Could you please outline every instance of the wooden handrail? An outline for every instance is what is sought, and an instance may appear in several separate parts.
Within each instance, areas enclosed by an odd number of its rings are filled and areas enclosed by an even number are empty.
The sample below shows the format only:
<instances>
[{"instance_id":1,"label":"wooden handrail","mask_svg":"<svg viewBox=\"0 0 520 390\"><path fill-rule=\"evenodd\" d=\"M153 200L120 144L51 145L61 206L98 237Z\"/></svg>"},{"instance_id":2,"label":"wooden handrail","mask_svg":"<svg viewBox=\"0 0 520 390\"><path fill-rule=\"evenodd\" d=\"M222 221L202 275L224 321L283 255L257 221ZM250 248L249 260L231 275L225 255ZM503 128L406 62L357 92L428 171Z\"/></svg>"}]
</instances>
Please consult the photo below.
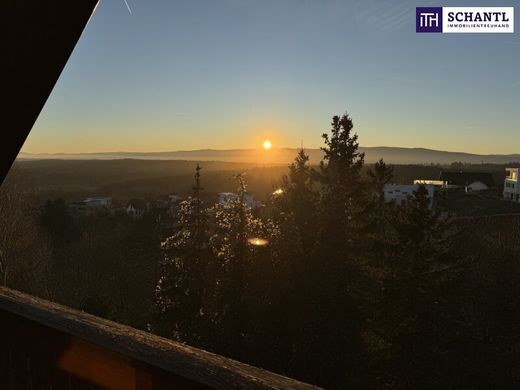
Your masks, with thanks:
<instances>
[{"instance_id":1,"label":"wooden handrail","mask_svg":"<svg viewBox=\"0 0 520 390\"><path fill-rule=\"evenodd\" d=\"M51 387L39 386L36 382L43 379L46 385L56 379L68 385L67 389L84 388L85 382L95 389L99 388L123 390L132 389L316 389L316 387L252 366L104 319L16 291L0 287L0 387L8 389L31 388L35 389ZM77 380L84 384L75 387Z\"/></svg>"}]
</instances>

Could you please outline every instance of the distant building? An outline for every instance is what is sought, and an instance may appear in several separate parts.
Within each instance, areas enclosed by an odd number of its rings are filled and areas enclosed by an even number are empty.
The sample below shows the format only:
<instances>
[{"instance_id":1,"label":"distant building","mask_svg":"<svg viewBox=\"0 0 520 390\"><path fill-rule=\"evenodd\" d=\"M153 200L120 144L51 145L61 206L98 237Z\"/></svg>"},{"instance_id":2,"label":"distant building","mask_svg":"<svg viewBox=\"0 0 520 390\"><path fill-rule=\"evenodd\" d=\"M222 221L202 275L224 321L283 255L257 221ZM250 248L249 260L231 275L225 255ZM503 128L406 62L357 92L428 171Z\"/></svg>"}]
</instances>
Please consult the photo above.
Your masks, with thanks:
<instances>
[{"instance_id":1,"label":"distant building","mask_svg":"<svg viewBox=\"0 0 520 390\"><path fill-rule=\"evenodd\" d=\"M127 214L131 217L135 219L139 219L142 218L147 208L147 204L145 200L141 199L130 199L125 209Z\"/></svg>"},{"instance_id":2,"label":"distant building","mask_svg":"<svg viewBox=\"0 0 520 390\"><path fill-rule=\"evenodd\" d=\"M503 195L505 199L520 202L520 183L519 179L520 169L518 168L506 168L507 175L504 182L504 186Z\"/></svg>"},{"instance_id":3,"label":"distant building","mask_svg":"<svg viewBox=\"0 0 520 390\"><path fill-rule=\"evenodd\" d=\"M404 205L413 194L422 185L416 184L411 185L407 184L386 184L384 187L384 198L386 202L394 202L398 205ZM434 185L430 184L427 184L422 186L424 186L428 193L428 197L430 201L429 207L433 209L434 189Z\"/></svg>"},{"instance_id":4,"label":"distant building","mask_svg":"<svg viewBox=\"0 0 520 390\"><path fill-rule=\"evenodd\" d=\"M444 187L444 181L440 180L421 179L415 179L413 183L417 185L432 185L435 187Z\"/></svg>"},{"instance_id":5,"label":"distant building","mask_svg":"<svg viewBox=\"0 0 520 390\"><path fill-rule=\"evenodd\" d=\"M472 192L486 190L495 187L495 182L491 173L485 172L466 172L460 171L456 172L448 171L442 171L439 178L444 182L444 187L451 188L449 187L464 188L466 192Z\"/></svg>"},{"instance_id":6,"label":"distant building","mask_svg":"<svg viewBox=\"0 0 520 390\"><path fill-rule=\"evenodd\" d=\"M218 203L222 204L237 200L239 196L237 193L227 192L222 192L218 194ZM261 202L254 199L253 195L249 194L244 194L244 203L249 207L252 209L255 209L262 206L263 205Z\"/></svg>"}]
</instances>

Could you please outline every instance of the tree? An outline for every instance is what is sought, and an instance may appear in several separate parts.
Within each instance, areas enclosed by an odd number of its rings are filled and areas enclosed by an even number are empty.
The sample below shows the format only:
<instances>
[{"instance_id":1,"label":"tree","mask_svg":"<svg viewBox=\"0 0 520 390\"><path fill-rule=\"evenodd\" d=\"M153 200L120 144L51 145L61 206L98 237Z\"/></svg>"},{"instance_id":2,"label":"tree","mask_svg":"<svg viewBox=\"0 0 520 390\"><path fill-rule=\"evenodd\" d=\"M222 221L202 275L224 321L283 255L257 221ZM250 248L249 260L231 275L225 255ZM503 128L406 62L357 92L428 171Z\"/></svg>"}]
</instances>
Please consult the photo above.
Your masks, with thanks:
<instances>
[{"instance_id":1,"label":"tree","mask_svg":"<svg viewBox=\"0 0 520 390\"><path fill-rule=\"evenodd\" d=\"M319 264L313 260L316 248L316 237L319 226L316 222L317 216L318 194L307 154L302 147L289 168L289 174L283 177L281 187L273 193L271 199L273 211L271 220L272 228L276 233L272 234L268 252L269 260L264 262L254 261L254 264L262 264L262 269L257 271L257 275L262 275L264 280L259 290L263 290L263 305L256 308L253 314L258 314L253 322L258 325L256 333L256 347L254 354L259 357L259 364L269 367L274 370L297 374L307 356L307 340L312 339L311 328L314 322L309 320L313 302L312 293L314 288L313 279L316 275L313 268L319 268Z\"/></svg>"},{"instance_id":2,"label":"tree","mask_svg":"<svg viewBox=\"0 0 520 390\"><path fill-rule=\"evenodd\" d=\"M385 163L383 159L381 159L375 163L373 169L368 170L368 175L370 179L379 203L382 204L384 201L384 189L385 185L391 181L393 177L393 167L389 166Z\"/></svg>"},{"instance_id":3,"label":"tree","mask_svg":"<svg viewBox=\"0 0 520 390\"><path fill-rule=\"evenodd\" d=\"M281 191L274 194L274 202L279 215L275 216L285 229L284 234L293 234L298 246L303 252L308 253L314 245L317 231L316 226L317 208L318 194L316 190L311 167L308 165L309 158L302 147L299 151L294 161L289 167L289 175L283 177ZM292 228L293 232L289 232Z\"/></svg>"},{"instance_id":4,"label":"tree","mask_svg":"<svg viewBox=\"0 0 520 390\"><path fill-rule=\"evenodd\" d=\"M394 250L397 240L395 231L396 205L390 202L385 201L384 187L393 179L393 167L389 166L381 159L368 171L368 190L366 194L367 198L366 200L367 204L365 215L366 220L365 225L365 238L367 253L371 259L371 265L381 265L381 262Z\"/></svg>"},{"instance_id":5,"label":"tree","mask_svg":"<svg viewBox=\"0 0 520 390\"><path fill-rule=\"evenodd\" d=\"M375 323L383 326L378 331L382 333L386 346L385 351L380 351L380 364L383 381L394 383L394 388L436 388L440 379L439 375L443 357L441 353L447 339L445 331L449 320L441 298L447 275L450 270L448 253L450 229L449 222L442 220L432 210L428 192L424 186L420 186L408 200L406 204L395 208L394 231L388 233L396 237L396 241L388 246L383 258L379 275L382 285L379 317Z\"/></svg>"},{"instance_id":6,"label":"tree","mask_svg":"<svg viewBox=\"0 0 520 390\"><path fill-rule=\"evenodd\" d=\"M362 208L361 202L364 188L361 181L361 172L364 162L364 153L358 152L357 134L352 134L353 126L352 120L347 113L342 116L334 116L331 125L331 134L322 134L325 145L322 149L324 153L324 157L320 164L319 171L315 174L322 185L321 190L320 212L321 226L320 240L325 246L339 254L346 260L346 256L351 256L355 246L360 242L357 229Z\"/></svg>"},{"instance_id":7,"label":"tree","mask_svg":"<svg viewBox=\"0 0 520 390\"><path fill-rule=\"evenodd\" d=\"M311 382L319 383L331 388L345 386L345 384L360 386L360 371L364 348L361 333L365 316L362 309L363 286L367 283L361 269L365 259L363 235L364 213L366 207L365 186L361 174L364 163L364 154L358 151L357 134L353 134L353 123L348 114L333 117L330 134L323 134L324 144L324 156L318 171L313 171L313 175L319 183L320 194L316 222L318 226L317 244L312 257L312 276L309 289L310 306L307 312L308 337L300 354L312 362L315 372L305 373L303 378ZM299 361L297 371L304 372L304 361ZM326 362L319 357L329 356Z\"/></svg>"},{"instance_id":8,"label":"tree","mask_svg":"<svg viewBox=\"0 0 520 390\"><path fill-rule=\"evenodd\" d=\"M250 315L254 304L251 299L251 270L255 258L263 253L260 247L269 242L269 238L266 226L261 220L253 216L252 210L246 204L247 185L243 174L239 174L234 177L237 182L237 196L226 202L216 204L211 210L214 220L214 232L209 241L216 258L216 263L218 283L215 291L216 301L215 320L220 330L220 348L224 353L237 358L242 358L246 356L244 348L250 325ZM261 245L255 244L258 239Z\"/></svg>"},{"instance_id":9,"label":"tree","mask_svg":"<svg viewBox=\"0 0 520 390\"><path fill-rule=\"evenodd\" d=\"M162 266L161 276L157 285L157 305L160 316L159 326L160 331L171 337L197 345L205 345L205 340L210 334L208 314L205 307L205 301L212 292L211 287L211 282L207 280L213 263L212 252L209 246L210 230L207 212L204 208L201 198L202 187L200 180L200 172L202 168L197 164L191 196L180 204L179 218L177 231L162 243L164 258Z\"/></svg>"}]
</instances>

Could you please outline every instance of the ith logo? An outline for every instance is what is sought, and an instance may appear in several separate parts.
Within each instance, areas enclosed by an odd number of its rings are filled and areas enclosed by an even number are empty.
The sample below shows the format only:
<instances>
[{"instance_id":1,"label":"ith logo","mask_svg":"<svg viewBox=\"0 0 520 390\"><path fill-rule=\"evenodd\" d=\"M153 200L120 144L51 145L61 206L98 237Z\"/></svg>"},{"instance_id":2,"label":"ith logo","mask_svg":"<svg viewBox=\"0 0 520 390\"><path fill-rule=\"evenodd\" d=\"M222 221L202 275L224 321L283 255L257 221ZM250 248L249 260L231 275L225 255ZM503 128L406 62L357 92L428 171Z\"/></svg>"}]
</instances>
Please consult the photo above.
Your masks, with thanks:
<instances>
[{"instance_id":1,"label":"ith logo","mask_svg":"<svg viewBox=\"0 0 520 390\"><path fill-rule=\"evenodd\" d=\"M416 7L416 32L433 32L440 33L443 31L442 16L443 14L442 7Z\"/></svg>"}]
</instances>

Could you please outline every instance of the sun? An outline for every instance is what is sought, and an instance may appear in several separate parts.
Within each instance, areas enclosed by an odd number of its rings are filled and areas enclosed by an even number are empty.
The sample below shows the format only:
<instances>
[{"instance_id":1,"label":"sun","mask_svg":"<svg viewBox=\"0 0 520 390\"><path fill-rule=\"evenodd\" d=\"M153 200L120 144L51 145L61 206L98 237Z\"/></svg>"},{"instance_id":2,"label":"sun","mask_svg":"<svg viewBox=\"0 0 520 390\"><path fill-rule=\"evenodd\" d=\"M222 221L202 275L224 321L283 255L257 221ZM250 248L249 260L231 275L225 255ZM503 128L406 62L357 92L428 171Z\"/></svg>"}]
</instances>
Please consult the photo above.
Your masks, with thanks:
<instances>
[{"instance_id":1,"label":"sun","mask_svg":"<svg viewBox=\"0 0 520 390\"><path fill-rule=\"evenodd\" d=\"M267 150L269 150L272 146L272 144L270 140L266 139L263 143L263 148Z\"/></svg>"}]
</instances>

